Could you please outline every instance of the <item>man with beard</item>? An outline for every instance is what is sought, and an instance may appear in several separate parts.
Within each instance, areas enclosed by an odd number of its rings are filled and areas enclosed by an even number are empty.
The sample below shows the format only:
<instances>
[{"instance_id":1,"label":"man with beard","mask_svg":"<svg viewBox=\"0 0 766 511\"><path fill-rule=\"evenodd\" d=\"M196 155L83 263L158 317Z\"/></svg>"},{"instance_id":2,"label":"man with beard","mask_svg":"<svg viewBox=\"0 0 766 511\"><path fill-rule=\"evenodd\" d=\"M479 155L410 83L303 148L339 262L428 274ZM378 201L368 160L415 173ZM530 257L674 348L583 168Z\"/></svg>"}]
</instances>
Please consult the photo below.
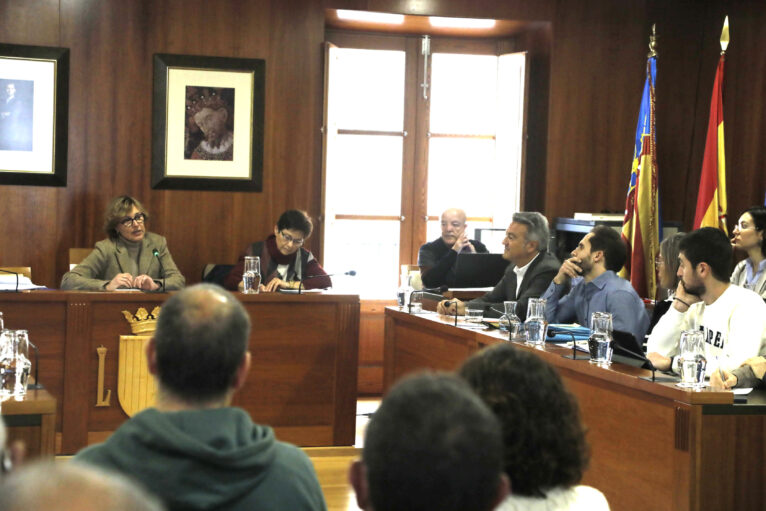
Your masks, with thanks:
<instances>
[{"instance_id":1,"label":"man with beard","mask_svg":"<svg viewBox=\"0 0 766 511\"><path fill-rule=\"evenodd\" d=\"M418 258L418 265L420 269L422 282L425 287L432 288L444 285L453 286L455 282L455 264L457 260L457 255L461 253L488 253L486 248L480 241L468 239L466 231L466 213L460 209L452 208L443 212L441 216L441 237L420 247Z\"/></svg>"},{"instance_id":2,"label":"man with beard","mask_svg":"<svg viewBox=\"0 0 766 511\"><path fill-rule=\"evenodd\" d=\"M732 268L732 248L726 235L720 229L705 227L687 234L680 242L678 275L680 280L672 306L656 325L649 338L647 349L649 358L658 369L678 371L678 358L680 333L686 330L701 330L705 337L706 374L711 375L719 369L730 372L766 348L766 305L758 294L750 290L731 284L729 280Z\"/></svg>"},{"instance_id":3,"label":"man with beard","mask_svg":"<svg viewBox=\"0 0 766 511\"><path fill-rule=\"evenodd\" d=\"M614 330L631 333L641 344L650 323L642 301L629 282L619 277L616 273L624 265L627 255L627 249L618 232L608 226L597 226L585 236L571 253L572 257L564 261L550 285L541 298L546 299L545 319L551 323L569 323L575 321L584 326L589 326L592 312L607 312L612 314ZM568 286L572 289L567 293Z\"/></svg>"},{"instance_id":4,"label":"man with beard","mask_svg":"<svg viewBox=\"0 0 766 511\"><path fill-rule=\"evenodd\" d=\"M225 102L216 91L208 91L201 95L199 100L194 105L191 112L194 122L204 134L204 138L194 150L191 155L191 159L229 161L233 161L233 134L228 128L227 123L229 115Z\"/></svg>"}]
</instances>

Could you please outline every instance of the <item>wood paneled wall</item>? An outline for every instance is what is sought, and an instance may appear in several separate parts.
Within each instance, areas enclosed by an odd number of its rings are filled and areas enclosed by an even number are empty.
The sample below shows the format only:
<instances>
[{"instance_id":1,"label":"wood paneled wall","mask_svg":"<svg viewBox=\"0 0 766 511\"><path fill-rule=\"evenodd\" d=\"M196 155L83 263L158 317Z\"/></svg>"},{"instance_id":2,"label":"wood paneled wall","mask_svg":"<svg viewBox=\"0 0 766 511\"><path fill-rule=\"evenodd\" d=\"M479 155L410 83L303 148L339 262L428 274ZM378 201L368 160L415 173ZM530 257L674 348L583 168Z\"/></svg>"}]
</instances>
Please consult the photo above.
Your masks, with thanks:
<instances>
[{"instance_id":1,"label":"wood paneled wall","mask_svg":"<svg viewBox=\"0 0 766 511\"><path fill-rule=\"evenodd\" d=\"M321 160L322 50L325 6L420 14L552 21L548 107L537 109L548 118L544 152L528 170L540 177L540 190L527 190L527 207L543 209L549 217L566 216L577 210L622 210L632 155L632 143L644 73L647 39L651 23L656 21L659 38L657 131L663 214L666 219L683 221L688 229L693 216L720 31L724 13L730 16L732 42L729 48L724 91L729 195L731 221L748 205L763 201L766 176L760 165L761 148L766 146L766 121L763 114L766 95L766 30L766 5L763 1L727 0L700 2L693 0L418 0L217 0L0 0L0 42L59 46L71 48L68 187L64 188L0 187L0 265L32 265L35 282L56 287L65 268L68 247L89 246L101 238L101 212L108 199L123 192L140 197L153 215L149 228L167 236L174 258L190 282L196 282L205 262L232 262L247 243L267 234L281 210L297 206L319 215L321 191ZM266 117L263 194L151 190L150 182L152 54L161 53L266 58ZM313 236L309 248L318 253L319 236Z\"/></svg>"}]
</instances>

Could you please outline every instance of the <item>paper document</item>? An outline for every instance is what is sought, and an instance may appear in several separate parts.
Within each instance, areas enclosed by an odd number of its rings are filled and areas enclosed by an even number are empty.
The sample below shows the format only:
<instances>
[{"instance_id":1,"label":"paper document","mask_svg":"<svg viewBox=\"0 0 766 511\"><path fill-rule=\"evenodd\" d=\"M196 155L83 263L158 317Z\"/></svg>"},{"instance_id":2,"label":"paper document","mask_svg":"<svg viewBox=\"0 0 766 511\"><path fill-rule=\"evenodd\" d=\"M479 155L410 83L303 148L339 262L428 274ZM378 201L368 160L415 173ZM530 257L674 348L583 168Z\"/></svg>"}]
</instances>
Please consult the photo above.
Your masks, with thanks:
<instances>
[{"instance_id":1,"label":"paper document","mask_svg":"<svg viewBox=\"0 0 766 511\"><path fill-rule=\"evenodd\" d=\"M20 292L22 290L45 289L45 286L34 285L29 278L22 275L18 275L18 288L17 285L17 276L5 274L0 276L0 291L15 291L17 288Z\"/></svg>"}]
</instances>

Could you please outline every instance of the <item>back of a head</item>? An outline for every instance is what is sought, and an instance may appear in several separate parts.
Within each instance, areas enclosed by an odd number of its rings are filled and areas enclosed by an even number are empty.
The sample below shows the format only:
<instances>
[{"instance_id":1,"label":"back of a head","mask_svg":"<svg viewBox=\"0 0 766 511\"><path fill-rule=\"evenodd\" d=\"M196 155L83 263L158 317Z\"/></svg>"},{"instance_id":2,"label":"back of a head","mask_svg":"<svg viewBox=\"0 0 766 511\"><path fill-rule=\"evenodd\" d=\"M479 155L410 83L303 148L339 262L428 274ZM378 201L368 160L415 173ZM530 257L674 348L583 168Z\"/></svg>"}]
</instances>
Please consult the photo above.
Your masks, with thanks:
<instances>
[{"instance_id":1,"label":"back of a head","mask_svg":"<svg viewBox=\"0 0 766 511\"><path fill-rule=\"evenodd\" d=\"M164 508L158 500L122 476L73 463L40 462L25 466L11 474L0 486L0 511L162 511Z\"/></svg>"},{"instance_id":2,"label":"back of a head","mask_svg":"<svg viewBox=\"0 0 766 511\"><path fill-rule=\"evenodd\" d=\"M603 225L599 225L592 229L593 236L590 238L591 252L602 250L604 252L606 269L616 272L620 271L626 262L627 256L627 248L619 233L610 227Z\"/></svg>"},{"instance_id":3,"label":"back of a head","mask_svg":"<svg viewBox=\"0 0 766 511\"><path fill-rule=\"evenodd\" d=\"M729 239L724 232L719 229L711 227L704 227L691 232L684 236L679 245L679 250L695 269L699 263L704 262L710 267L714 278L722 282L728 282L732 271L732 264L733 250Z\"/></svg>"},{"instance_id":4,"label":"back of a head","mask_svg":"<svg viewBox=\"0 0 766 511\"><path fill-rule=\"evenodd\" d=\"M576 400L565 388L561 379L552 366L536 355L508 344L498 344L480 351L465 362L459 373L488 405L500 420L503 432L505 452L505 470L511 481L514 494L542 497L552 488L576 485L581 479L588 462L588 450Z\"/></svg>"},{"instance_id":5,"label":"back of a head","mask_svg":"<svg viewBox=\"0 0 766 511\"><path fill-rule=\"evenodd\" d=\"M287 210L280 216L277 222L277 226L278 230L282 230L286 229L293 230L297 230L303 233L305 238L307 238L311 235L313 228L312 220L306 212L299 210Z\"/></svg>"},{"instance_id":6,"label":"back of a head","mask_svg":"<svg viewBox=\"0 0 766 511\"><path fill-rule=\"evenodd\" d=\"M523 224L527 227L526 240L538 243L538 251L547 251L549 238L549 225L546 217L538 212L516 212L512 218L512 222Z\"/></svg>"},{"instance_id":7,"label":"back of a head","mask_svg":"<svg viewBox=\"0 0 766 511\"><path fill-rule=\"evenodd\" d=\"M370 500L375 511L411 510L470 511L488 511L496 502L502 470L502 444L498 420L465 383L453 375L425 373L404 379L393 388L385 398L368 425L362 458L366 469Z\"/></svg>"},{"instance_id":8,"label":"back of a head","mask_svg":"<svg viewBox=\"0 0 766 511\"><path fill-rule=\"evenodd\" d=\"M672 283L670 289L674 290L678 283L678 278L677 274L679 263L678 258L680 242L686 234L682 232L678 232L665 238L661 243L659 249L664 262L665 271L667 280Z\"/></svg>"},{"instance_id":9,"label":"back of a head","mask_svg":"<svg viewBox=\"0 0 766 511\"><path fill-rule=\"evenodd\" d=\"M188 402L204 402L224 396L231 387L247 349L250 327L250 319L240 302L231 294L218 286L207 284L199 284L187 288L175 294L163 304L154 337L156 346L158 379L161 388Z\"/></svg>"}]
</instances>

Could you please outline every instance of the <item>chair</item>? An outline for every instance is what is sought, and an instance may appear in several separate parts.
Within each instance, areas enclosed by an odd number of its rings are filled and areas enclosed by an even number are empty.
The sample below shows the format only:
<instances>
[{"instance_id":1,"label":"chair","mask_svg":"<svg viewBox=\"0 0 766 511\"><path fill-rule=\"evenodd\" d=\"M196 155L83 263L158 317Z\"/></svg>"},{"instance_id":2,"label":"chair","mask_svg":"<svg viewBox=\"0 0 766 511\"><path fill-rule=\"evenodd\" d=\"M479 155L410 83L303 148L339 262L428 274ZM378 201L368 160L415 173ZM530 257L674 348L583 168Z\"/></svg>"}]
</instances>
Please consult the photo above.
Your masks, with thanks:
<instances>
[{"instance_id":1,"label":"chair","mask_svg":"<svg viewBox=\"0 0 766 511\"><path fill-rule=\"evenodd\" d=\"M70 271L87 257L93 249L91 248L69 248L69 269Z\"/></svg>"},{"instance_id":2,"label":"chair","mask_svg":"<svg viewBox=\"0 0 766 511\"><path fill-rule=\"evenodd\" d=\"M32 277L31 272L31 267L17 267L5 266L0 268L0 275L6 272L10 272L18 274L27 277L31 281Z\"/></svg>"},{"instance_id":3,"label":"chair","mask_svg":"<svg viewBox=\"0 0 766 511\"><path fill-rule=\"evenodd\" d=\"M210 263L203 268L202 275L202 282L213 283L223 287L225 278L234 266L230 264L216 264Z\"/></svg>"}]
</instances>

